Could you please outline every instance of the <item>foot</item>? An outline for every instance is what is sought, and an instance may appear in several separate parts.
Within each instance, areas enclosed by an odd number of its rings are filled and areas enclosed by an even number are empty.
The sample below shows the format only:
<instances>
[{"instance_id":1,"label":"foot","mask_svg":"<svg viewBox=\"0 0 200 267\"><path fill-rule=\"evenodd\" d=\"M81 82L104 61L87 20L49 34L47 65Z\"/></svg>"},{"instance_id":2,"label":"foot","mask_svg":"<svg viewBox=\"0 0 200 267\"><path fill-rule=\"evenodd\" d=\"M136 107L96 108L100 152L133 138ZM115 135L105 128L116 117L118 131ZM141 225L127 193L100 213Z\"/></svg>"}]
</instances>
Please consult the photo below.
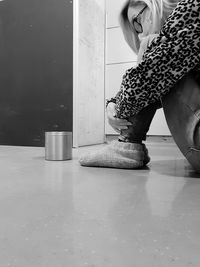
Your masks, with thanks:
<instances>
[{"instance_id":1,"label":"foot","mask_svg":"<svg viewBox=\"0 0 200 267\"><path fill-rule=\"evenodd\" d=\"M144 144L132 143L128 143L116 141L114 141L109 144L106 145L102 148L96 151L91 152L86 154L81 157L79 161L82 166L93 167L108 167L112 168L133 169L137 169L145 166L150 160L146 146Z\"/></svg>"}]
</instances>

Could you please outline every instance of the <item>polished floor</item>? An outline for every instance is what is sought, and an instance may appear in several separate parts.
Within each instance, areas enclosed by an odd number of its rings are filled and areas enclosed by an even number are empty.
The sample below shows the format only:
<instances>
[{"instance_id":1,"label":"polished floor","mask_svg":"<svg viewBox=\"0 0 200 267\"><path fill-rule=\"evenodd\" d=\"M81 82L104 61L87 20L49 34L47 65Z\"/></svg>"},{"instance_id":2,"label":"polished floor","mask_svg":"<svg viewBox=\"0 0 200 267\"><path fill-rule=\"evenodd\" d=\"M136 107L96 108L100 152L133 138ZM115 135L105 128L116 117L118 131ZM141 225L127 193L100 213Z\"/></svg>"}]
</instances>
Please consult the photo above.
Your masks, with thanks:
<instances>
[{"instance_id":1,"label":"polished floor","mask_svg":"<svg viewBox=\"0 0 200 267\"><path fill-rule=\"evenodd\" d=\"M0 146L0 267L104 267L200 267L200 175L194 173L173 142L165 140L159 142L150 140L146 142L152 159L148 168L141 170L124 170L81 167L78 162L78 156L87 151L95 149L100 146L85 147L73 150L73 160L58 162L44 161L44 148Z\"/></svg>"}]
</instances>

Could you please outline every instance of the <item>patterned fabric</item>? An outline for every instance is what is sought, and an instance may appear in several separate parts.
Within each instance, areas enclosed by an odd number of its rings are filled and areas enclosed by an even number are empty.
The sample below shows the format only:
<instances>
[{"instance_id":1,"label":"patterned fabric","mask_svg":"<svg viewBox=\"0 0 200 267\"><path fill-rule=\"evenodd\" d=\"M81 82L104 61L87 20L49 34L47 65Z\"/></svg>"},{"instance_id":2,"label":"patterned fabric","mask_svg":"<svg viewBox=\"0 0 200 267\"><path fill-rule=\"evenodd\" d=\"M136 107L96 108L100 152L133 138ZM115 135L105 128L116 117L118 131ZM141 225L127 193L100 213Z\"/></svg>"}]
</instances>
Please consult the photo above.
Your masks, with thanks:
<instances>
[{"instance_id":1,"label":"patterned fabric","mask_svg":"<svg viewBox=\"0 0 200 267\"><path fill-rule=\"evenodd\" d=\"M116 103L117 118L128 118L135 115L147 106L158 101L169 92L172 87L186 74L191 71L195 73L197 77L200 69L200 0L181 0L166 21L161 30L159 35L155 38L147 49L140 64L135 68L128 69L123 77L123 78L120 90L112 101Z\"/></svg>"}]
</instances>

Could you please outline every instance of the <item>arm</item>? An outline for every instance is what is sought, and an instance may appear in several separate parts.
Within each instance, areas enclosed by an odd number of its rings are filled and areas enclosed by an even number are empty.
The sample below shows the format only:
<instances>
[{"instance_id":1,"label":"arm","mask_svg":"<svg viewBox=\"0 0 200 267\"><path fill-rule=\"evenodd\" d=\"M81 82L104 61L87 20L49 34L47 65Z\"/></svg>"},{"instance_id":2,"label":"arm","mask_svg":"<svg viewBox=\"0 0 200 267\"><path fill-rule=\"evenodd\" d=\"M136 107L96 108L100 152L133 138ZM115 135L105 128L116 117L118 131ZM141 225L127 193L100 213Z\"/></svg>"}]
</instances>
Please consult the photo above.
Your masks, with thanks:
<instances>
[{"instance_id":1,"label":"arm","mask_svg":"<svg viewBox=\"0 0 200 267\"><path fill-rule=\"evenodd\" d=\"M116 109L118 118L127 118L136 114L146 106L157 101L169 91L176 83L180 79L188 72L196 67L200 62L200 0L193 0L188 2L188 0L181 0L170 16L169 16L158 37L154 40L145 53L141 62L136 68L132 68L128 70L123 77L121 87L116 97Z\"/></svg>"},{"instance_id":2,"label":"arm","mask_svg":"<svg viewBox=\"0 0 200 267\"><path fill-rule=\"evenodd\" d=\"M147 48L153 40L154 39L159 35L157 34L152 34L147 37L143 39L145 40L140 44L140 48L137 56L137 64L139 64L141 62L143 55ZM113 103L116 104L116 101L118 97L118 95L120 92L117 92L119 93L116 96L109 99L106 99L106 108L108 107L109 103Z\"/></svg>"}]
</instances>

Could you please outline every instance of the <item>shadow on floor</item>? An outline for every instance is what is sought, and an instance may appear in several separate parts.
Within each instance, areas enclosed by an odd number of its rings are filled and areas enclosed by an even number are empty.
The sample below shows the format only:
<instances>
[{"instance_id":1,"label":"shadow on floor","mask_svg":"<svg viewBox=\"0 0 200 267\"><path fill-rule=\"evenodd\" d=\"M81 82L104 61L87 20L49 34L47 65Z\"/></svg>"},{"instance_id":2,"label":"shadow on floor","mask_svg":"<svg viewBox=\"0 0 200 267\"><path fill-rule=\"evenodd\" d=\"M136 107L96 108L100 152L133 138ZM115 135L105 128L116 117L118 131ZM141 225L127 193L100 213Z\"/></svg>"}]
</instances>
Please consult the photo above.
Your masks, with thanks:
<instances>
[{"instance_id":1,"label":"shadow on floor","mask_svg":"<svg viewBox=\"0 0 200 267\"><path fill-rule=\"evenodd\" d=\"M167 159L165 160L161 160L153 161L151 164L151 170L152 170L163 175L171 176L176 177L196 178L200 178L200 173L197 173L189 164L186 159L181 159L171 160Z\"/></svg>"}]
</instances>

